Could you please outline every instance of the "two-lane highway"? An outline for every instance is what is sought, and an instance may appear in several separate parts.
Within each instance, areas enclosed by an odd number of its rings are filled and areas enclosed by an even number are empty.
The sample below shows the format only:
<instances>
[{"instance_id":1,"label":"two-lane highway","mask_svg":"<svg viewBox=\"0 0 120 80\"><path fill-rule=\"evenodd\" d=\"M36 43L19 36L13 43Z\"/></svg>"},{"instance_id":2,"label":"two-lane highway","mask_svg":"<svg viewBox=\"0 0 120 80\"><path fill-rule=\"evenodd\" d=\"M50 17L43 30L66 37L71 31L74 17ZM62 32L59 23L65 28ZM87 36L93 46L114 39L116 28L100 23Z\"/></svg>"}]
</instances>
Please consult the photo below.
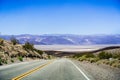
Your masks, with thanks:
<instances>
[{"instance_id":1,"label":"two-lane highway","mask_svg":"<svg viewBox=\"0 0 120 80\"><path fill-rule=\"evenodd\" d=\"M23 64L19 64L14 66L1 69L0 70L0 80L95 80L91 77L93 76L88 75L87 72L86 72L82 69L78 67L75 63L68 59L64 58L61 59L49 60L36 61Z\"/></svg>"},{"instance_id":2,"label":"two-lane highway","mask_svg":"<svg viewBox=\"0 0 120 80\"><path fill-rule=\"evenodd\" d=\"M11 65L5 66L1 66L0 69L0 80L11 80L15 77L28 71L35 68L36 67L37 67L46 63L50 61L48 60L40 60L42 61L38 60L37 61L25 62Z\"/></svg>"}]
</instances>

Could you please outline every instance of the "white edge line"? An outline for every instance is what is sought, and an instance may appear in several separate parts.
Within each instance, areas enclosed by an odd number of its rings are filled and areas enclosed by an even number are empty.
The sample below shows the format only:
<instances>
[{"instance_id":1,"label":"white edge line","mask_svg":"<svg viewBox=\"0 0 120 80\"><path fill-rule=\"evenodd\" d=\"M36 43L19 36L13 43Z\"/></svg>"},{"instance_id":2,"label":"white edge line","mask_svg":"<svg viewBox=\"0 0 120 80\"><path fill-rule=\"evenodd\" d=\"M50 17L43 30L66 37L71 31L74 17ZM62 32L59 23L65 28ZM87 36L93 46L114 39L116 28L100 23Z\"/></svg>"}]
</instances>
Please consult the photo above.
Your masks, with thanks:
<instances>
[{"instance_id":1,"label":"white edge line","mask_svg":"<svg viewBox=\"0 0 120 80\"><path fill-rule=\"evenodd\" d=\"M87 80L90 80L84 72L76 65L71 61L70 61L82 74Z\"/></svg>"}]
</instances>

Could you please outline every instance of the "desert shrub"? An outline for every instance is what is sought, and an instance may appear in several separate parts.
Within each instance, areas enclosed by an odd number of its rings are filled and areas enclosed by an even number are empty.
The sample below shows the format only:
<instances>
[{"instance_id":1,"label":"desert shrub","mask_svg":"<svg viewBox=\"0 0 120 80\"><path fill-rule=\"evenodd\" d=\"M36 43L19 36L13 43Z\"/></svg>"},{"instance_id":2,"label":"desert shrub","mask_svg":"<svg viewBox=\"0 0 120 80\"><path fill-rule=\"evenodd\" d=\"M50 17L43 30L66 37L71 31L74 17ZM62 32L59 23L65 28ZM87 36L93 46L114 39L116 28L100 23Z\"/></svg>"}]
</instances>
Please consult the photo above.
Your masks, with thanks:
<instances>
[{"instance_id":1,"label":"desert shrub","mask_svg":"<svg viewBox=\"0 0 120 80\"><path fill-rule=\"evenodd\" d=\"M98 58L96 58L96 56L94 54L90 53L83 53L85 54L81 54L78 56L82 56L77 59L80 61L85 61L83 60L87 61L90 61L92 63L93 62L97 62Z\"/></svg>"},{"instance_id":2,"label":"desert shrub","mask_svg":"<svg viewBox=\"0 0 120 80\"><path fill-rule=\"evenodd\" d=\"M8 64L7 60L6 60L2 62L6 63L4 64Z\"/></svg>"},{"instance_id":3,"label":"desert shrub","mask_svg":"<svg viewBox=\"0 0 120 80\"><path fill-rule=\"evenodd\" d=\"M100 60L96 63L99 65L100 64L104 64L114 67L120 68L120 61L119 60L115 60L115 59L111 61L107 59L104 59Z\"/></svg>"},{"instance_id":4,"label":"desert shrub","mask_svg":"<svg viewBox=\"0 0 120 80\"><path fill-rule=\"evenodd\" d=\"M52 56L48 55L48 59L51 59L51 57Z\"/></svg>"},{"instance_id":5,"label":"desert shrub","mask_svg":"<svg viewBox=\"0 0 120 80\"><path fill-rule=\"evenodd\" d=\"M80 61L84 61L84 59L82 58L77 59Z\"/></svg>"},{"instance_id":6,"label":"desert shrub","mask_svg":"<svg viewBox=\"0 0 120 80\"><path fill-rule=\"evenodd\" d=\"M104 62L103 63L111 66L114 62L115 61L104 60Z\"/></svg>"},{"instance_id":7,"label":"desert shrub","mask_svg":"<svg viewBox=\"0 0 120 80\"><path fill-rule=\"evenodd\" d=\"M90 53L86 53L85 56L86 54L86 58L94 58L96 56L94 54Z\"/></svg>"},{"instance_id":8,"label":"desert shrub","mask_svg":"<svg viewBox=\"0 0 120 80\"><path fill-rule=\"evenodd\" d=\"M24 49L27 50L34 50L34 45L28 42L26 42L23 46Z\"/></svg>"},{"instance_id":9,"label":"desert shrub","mask_svg":"<svg viewBox=\"0 0 120 80\"><path fill-rule=\"evenodd\" d=\"M2 59L0 57L0 65L2 65Z\"/></svg>"},{"instance_id":10,"label":"desert shrub","mask_svg":"<svg viewBox=\"0 0 120 80\"><path fill-rule=\"evenodd\" d=\"M96 61L95 60L94 58L90 58L90 62L92 63Z\"/></svg>"},{"instance_id":11,"label":"desert shrub","mask_svg":"<svg viewBox=\"0 0 120 80\"><path fill-rule=\"evenodd\" d=\"M113 58L119 59L120 61L120 53L115 53L117 54L112 54Z\"/></svg>"},{"instance_id":12,"label":"desert shrub","mask_svg":"<svg viewBox=\"0 0 120 80\"><path fill-rule=\"evenodd\" d=\"M114 67L120 68L120 61L119 60L115 60L111 62L111 66Z\"/></svg>"},{"instance_id":13,"label":"desert shrub","mask_svg":"<svg viewBox=\"0 0 120 80\"><path fill-rule=\"evenodd\" d=\"M77 54L73 55L73 58L78 58L83 56L83 54Z\"/></svg>"},{"instance_id":14,"label":"desert shrub","mask_svg":"<svg viewBox=\"0 0 120 80\"><path fill-rule=\"evenodd\" d=\"M103 51L99 53L98 56L100 59L107 59L112 58L112 54L111 54Z\"/></svg>"},{"instance_id":15,"label":"desert shrub","mask_svg":"<svg viewBox=\"0 0 120 80\"><path fill-rule=\"evenodd\" d=\"M91 53L82 53L80 54L76 54L72 57L74 58L78 58L84 56L87 58L91 58L95 57L95 55Z\"/></svg>"},{"instance_id":16,"label":"desert shrub","mask_svg":"<svg viewBox=\"0 0 120 80\"><path fill-rule=\"evenodd\" d=\"M115 64L115 63L110 66L114 67L118 67L118 64Z\"/></svg>"},{"instance_id":17,"label":"desert shrub","mask_svg":"<svg viewBox=\"0 0 120 80\"><path fill-rule=\"evenodd\" d=\"M4 40L0 38L0 45L4 46L2 45L4 45Z\"/></svg>"},{"instance_id":18,"label":"desert shrub","mask_svg":"<svg viewBox=\"0 0 120 80\"><path fill-rule=\"evenodd\" d=\"M13 44L14 45L19 44L19 39L18 41L15 37L11 37L11 41Z\"/></svg>"},{"instance_id":19,"label":"desert shrub","mask_svg":"<svg viewBox=\"0 0 120 80\"><path fill-rule=\"evenodd\" d=\"M111 65L112 63L110 61L106 60L105 59L103 63L107 65Z\"/></svg>"},{"instance_id":20,"label":"desert shrub","mask_svg":"<svg viewBox=\"0 0 120 80\"><path fill-rule=\"evenodd\" d=\"M23 61L23 57L21 56L18 57L19 61Z\"/></svg>"},{"instance_id":21,"label":"desert shrub","mask_svg":"<svg viewBox=\"0 0 120 80\"><path fill-rule=\"evenodd\" d=\"M117 64L117 68L120 68L120 64Z\"/></svg>"},{"instance_id":22,"label":"desert shrub","mask_svg":"<svg viewBox=\"0 0 120 80\"><path fill-rule=\"evenodd\" d=\"M43 51L35 49L34 50L41 55L43 54Z\"/></svg>"},{"instance_id":23,"label":"desert shrub","mask_svg":"<svg viewBox=\"0 0 120 80\"><path fill-rule=\"evenodd\" d=\"M7 64L7 62L8 64L7 59L0 59L2 65L3 64Z\"/></svg>"},{"instance_id":24,"label":"desert shrub","mask_svg":"<svg viewBox=\"0 0 120 80\"><path fill-rule=\"evenodd\" d=\"M91 58L89 59L91 63L99 61L99 58Z\"/></svg>"},{"instance_id":25,"label":"desert shrub","mask_svg":"<svg viewBox=\"0 0 120 80\"><path fill-rule=\"evenodd\" d=\"M86 56L86 55L81 56L83 57L79 57L78 61L79 59L79 61L83 61L87 59Z\"/></svg>"},{"instance_id":26,"label":"desert shrub","mask_svg":"<svg viewBox=\"0 0 120 80\"><path fill-rule=\"evenodd\" d=\"M14 61L15 60L11 59L11 62L14 63Z\"/></svg>"}]
</instances>

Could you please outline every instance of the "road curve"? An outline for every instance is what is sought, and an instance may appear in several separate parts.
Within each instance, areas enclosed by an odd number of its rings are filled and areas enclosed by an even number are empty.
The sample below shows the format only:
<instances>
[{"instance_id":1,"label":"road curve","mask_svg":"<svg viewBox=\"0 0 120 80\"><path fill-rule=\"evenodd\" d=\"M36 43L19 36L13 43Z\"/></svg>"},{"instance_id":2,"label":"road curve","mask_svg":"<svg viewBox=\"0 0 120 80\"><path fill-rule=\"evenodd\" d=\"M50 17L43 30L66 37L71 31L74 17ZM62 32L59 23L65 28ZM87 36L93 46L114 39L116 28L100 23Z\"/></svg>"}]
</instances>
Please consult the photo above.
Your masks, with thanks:
<instances>
[{"instance_id":1,"label":"road curve","mask_svg":"<svg viewBox=\"0 0 120 80\"><path fill-rule=\"evenodd\" d=\"M0 67L0 80L13 80L11 79L20 80L94 80L94 78L89 74L85 71L84 70L84 69L77 66L77 64L68 59L64 58L60 59L55 59L54 61L50 60L48 60L36 61L23 64L19 64L14 66L1 69ZM14 79L18 76L20 76L26 74L26 72L27 72L31 74L28 74L23 77L22 77L18 79ZM29 72L31 72L31 69L33 72L31 73ZM52 62L49 64L47 63ZM34 71L32 70L34 70L36 71ZM45 66L42 66L43 65ZM37 69L38 68L40 69Z\"/></svg>"}]
</instances>

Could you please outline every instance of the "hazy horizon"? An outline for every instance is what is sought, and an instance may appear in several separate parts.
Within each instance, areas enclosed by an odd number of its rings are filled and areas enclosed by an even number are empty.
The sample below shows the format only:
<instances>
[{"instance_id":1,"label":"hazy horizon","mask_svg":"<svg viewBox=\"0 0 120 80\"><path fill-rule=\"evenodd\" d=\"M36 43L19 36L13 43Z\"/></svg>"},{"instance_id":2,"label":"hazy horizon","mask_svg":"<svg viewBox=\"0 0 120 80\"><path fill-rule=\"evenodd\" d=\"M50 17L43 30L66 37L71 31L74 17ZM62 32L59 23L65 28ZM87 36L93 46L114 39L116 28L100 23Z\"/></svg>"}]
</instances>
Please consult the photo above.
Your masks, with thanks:
<instances>
[{"instance_id":1,"label":"hazy horizon","mask_svg":"<svg viewBox=\"0 0 120 80\"><path fill-rule=\"evenodd\" d=\"M45 36L54 35L52 36L56 35L54 36L61 35L77 35L80 36L78 35L83 36L90 36L99 35L97 36L106 35L120 35L120 33L116 34L28 34L24 33L20 34L4 34L0 33L0 35L6 35L10 36L14 35L18 36L16 35L47 35Z\"/></svg>"}]
</instances>

